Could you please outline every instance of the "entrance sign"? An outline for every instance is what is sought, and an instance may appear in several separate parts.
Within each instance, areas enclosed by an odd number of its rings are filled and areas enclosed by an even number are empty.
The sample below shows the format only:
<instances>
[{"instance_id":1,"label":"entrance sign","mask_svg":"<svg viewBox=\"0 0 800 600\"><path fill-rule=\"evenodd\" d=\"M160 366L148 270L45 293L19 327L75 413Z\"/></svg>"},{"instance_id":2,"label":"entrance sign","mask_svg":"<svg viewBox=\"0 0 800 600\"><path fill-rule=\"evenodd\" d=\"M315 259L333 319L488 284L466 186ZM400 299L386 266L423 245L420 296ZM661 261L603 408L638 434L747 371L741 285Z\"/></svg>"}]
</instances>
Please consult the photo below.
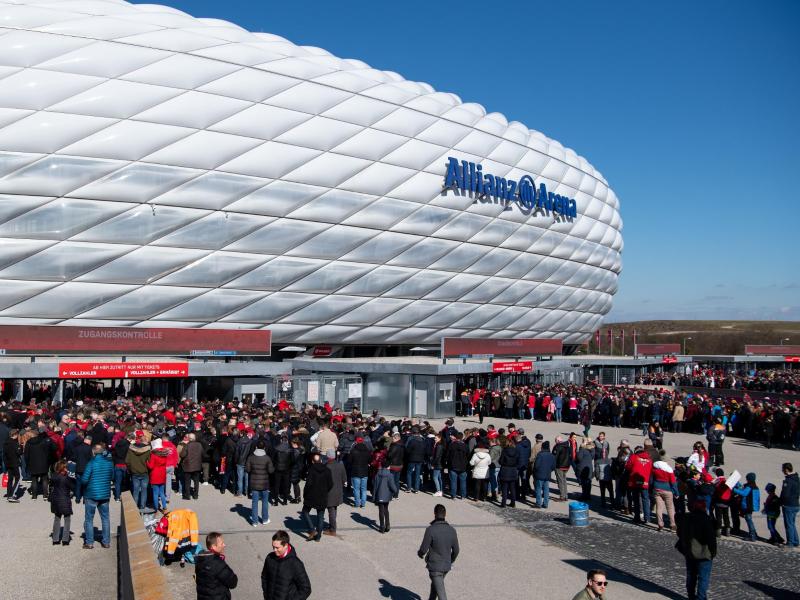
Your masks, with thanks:
<instances>
[{"instance_id":1,"label":"entrance sign","mask_svg":"<svg viewBox=\"0 0 800 600\"><path fill-rule=\"evenodd\" d=\"M271 345L271 331L265 330L163 328L103 327L44 326L0 325L0 346L8 355L76 355L80 356L103 355L193 356L270 355Z\"/></svg>"},{"instance_id":2,"label":"entrance sign","mask_svg":"<svg viewBox=\"0 0 800 600\"><path fill-rule=\"evenodd\" d=\"M664 364L674 364L678 362L678 358L675 356L664 356L662 360L663 365Z\"/></svg>"},{"instance_id":3,"label":"entrance sign","mask_svg":"<svg viewBox=\"0 0 800 600\"><path fill-rule=\"evenodd\" d=\"M533 361L516 361L514 362L503 362L493 363L492 368L493 373L518 373L531 371L533 367Z\"/></svg>"},{"instance_id":4,"label":"entrance sign","mask_svg":"<svg viewBox=\"0 0 800 600\"><path fill-rule=\"evenodd\" d=\"M513 357L551 355L561 355L563 351L563 345L561 339L539 339L531 338L509 339L448 338L442 338L442 358L487 358L509 356Z\"/></svg>"},{"instance_id":5,"label":"entrance sign","mask_svg":"<svg viewBox=\"0 0 800 600\"><path fill-rule=\"evenodd\" d=\"M663 344L635 344L634 349L634 355L650 356L665 355L681 354L681 345L678 343L665 343Z\"/></svg>"},{"instance_id":6,"label":"entrance sign","mask_svg":"<svg viewBox=\"0 0 800 600\"><path fill-rule=\"evenodd\" d=\"M188 363L184 362L166 363L153 363L149 362L132 363L59 363L59 379L121 379L144 378L188 378Z\"/></svg>"}]
</instances>

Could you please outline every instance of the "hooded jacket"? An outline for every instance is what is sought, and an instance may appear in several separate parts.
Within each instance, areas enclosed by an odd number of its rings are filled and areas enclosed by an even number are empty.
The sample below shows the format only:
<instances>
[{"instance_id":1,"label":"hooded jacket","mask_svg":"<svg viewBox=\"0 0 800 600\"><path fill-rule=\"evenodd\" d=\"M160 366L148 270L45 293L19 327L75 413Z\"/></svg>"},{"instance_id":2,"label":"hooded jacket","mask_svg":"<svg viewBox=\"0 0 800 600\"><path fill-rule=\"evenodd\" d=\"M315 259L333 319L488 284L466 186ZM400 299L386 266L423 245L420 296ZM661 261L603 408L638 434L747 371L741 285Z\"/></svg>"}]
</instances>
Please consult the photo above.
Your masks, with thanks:
<instances>
[{"instance_id":1,"label":"hooded jacket","mask_svg":"<svg viewBox=\"0 0 800 600\"><path fill-rule=\"evenodd\" d=\"M649 489L649 482L653 464L646 450L643 450L630 456L624 468L628 474L628 487L641 489L645 490Z\"/></svg>"},{"instance_id":2,"label":"hooded jacket","mask_svg":"<svg viewBox=\"0 0 800 600\"><path fill-rule=\"evenodd\" d=\"M256 449L253 454L248 457L245 467L246 472L249 474L249 483L250 491L262 491L270 489L269 482L269 475L275 471L272 461L264 449Z\"/></svg>"},{"instance_id":3,"label":"hooded jacket","mask_svg":"<svg viewBox=\"0 0 800 600\"><path fill-rule=\"evenodd\" d=\"M351 473L351 477L358 478L367 477L369 473L369 465L373 456L364 442L357 442L351 449L349 455L349 460Z\"/></svg>"},{"instance_id":4,"label":"hooded jacket","mask_svg":"<svg viewBox=\"0 0 800 600\"><path fill-rule=\"evenodd\" d=\"M303 506L310 507L319 510L324 510L328 505L328 494L333 486L333 482L330 470L325 465L320 462L313 462L309 467L305 487L303 493Z\"/></svg>"},{"instance_id":5,"label":"hooded jacket","mask_svg":"<svg viewBox=\"0 0 800 600\"><path fill-rule=\"evenodd\" d=\"M270 552L265 560L261 575L262 590L264 600L306 600L311 594L312 590L309 579L302 561L298 558L295 549L290 545L289 550L284 557L278 557L274 552Z\"/></svg>"},{"instance_id":6,"label":"hooded jacket","mask_svg":"<svg viewBox=\"0 0 800 600\"><path fill-rule=\"evenodd\" d=\"M151 446L148 444L142 444L138 443L131 444L126 455L125 462L131 475L144 475L149 473L147 465L151 452Z\"/></svg>"},{"instance_id":7,"label":"hooded jacket","mask_svg":"<svg viewBox=\"0 0 800 600\"><path fill-rule=\"evenodd\" d=\"M373 483L373 500L376 504L383 503L389 503L399 491L398 487L390 471L386 468L380 468L376 474Z\"/></svg>"},{"instance_id":8,"label":"hooded jacket","mask_svg":"<svg viewBox=\"0 0 800 600\"><path fill-rule=\"evenodd\" d=\"M152 485L165 485L166 481L166 470L169 452L164 449L151 450L150 456L147 462L147 467L150 473L149 482Z\"/></svg>"},{"instance_id":9,"label":"hooded jacket","mask_svg":"<svg viewBox=\"0 0 800 600\"><path fill-rule=\"evenodd\" d=\"M472 475L473 479L484 479L488 478L489 467L492 461L488 451L483 448L477 448L474 453L470 461L470 466L473 466Z\"/></svg>"},{"instance_id":10,"label":"hooded jacket","mask_svg":"<svg viewBox=\"0 0 800 600\"><path fill-rule=\"evenodd\" d=\"M785 507L796 507L800 506L800 480L797 473L792 473L785 476L782 486L780 495L781 505Z\"/></svg>"},{"instance_id":11,"label":"hooded jacket","mask_svg":"<svg viewBox=\"0 0 800 600\"><path fill-rule=\"evenodd\" d=\"M74 480L66 476L59 473L52 473L50 480L50 492L49 494L51 513L64 516L73 514L71 498L71 493L74 487Z\"/></svg>"},{"instance_id":12,"label":"hooded jacket","mask_svg":"<svg viewBox=\"0 0 800 600\"><path fill-rule=\"evenodd\" d=\"M46 433L41 433L25 443L24 454L27 468L30 474L35 475L39 475L47 473L51 465L55 461L56 451L55 446Z\"/></svg>"}]
</instances>

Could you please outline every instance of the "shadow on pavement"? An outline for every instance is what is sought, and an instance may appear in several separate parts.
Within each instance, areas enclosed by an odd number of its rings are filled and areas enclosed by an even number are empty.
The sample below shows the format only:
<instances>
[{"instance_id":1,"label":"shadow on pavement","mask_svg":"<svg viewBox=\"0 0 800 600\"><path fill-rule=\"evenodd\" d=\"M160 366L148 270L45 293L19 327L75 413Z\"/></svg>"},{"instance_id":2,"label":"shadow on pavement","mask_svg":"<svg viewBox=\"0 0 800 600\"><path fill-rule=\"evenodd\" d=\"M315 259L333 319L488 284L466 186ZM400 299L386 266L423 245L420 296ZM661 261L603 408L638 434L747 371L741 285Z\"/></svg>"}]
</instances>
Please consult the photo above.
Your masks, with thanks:
<instances>
[{"instance_id":1,"label":"shadow on pavement","mask_svg":"<svg viewBox=\"0 0 800 600\"><path fill-rule=\"evenodd\" d=\"M359 524L364 525L374 530L378 530L379 526L374 520L359 512L351 511L351 517L353 521Z\"/></svg>"},{"instance_id":2,"label":"shadow on pavement","mask_svg":"<svg viewBox=\"0 0 800 600\"><path fill-rule=\"evenodd\" d=\"M379 579L379 585L380 583L379 591L382 597L392 600L422 600L419 595L405 588L391 584L391 583L384 579Z\"/></svg>"},{"instance_id":3,"label":"shadow on pavement","mask_svg":"<svg viewBox=\"0 0 800 600\"><path fill-rule=\"evenodd\" d=\"M286 516L284 519L284 527L288 530L304 539L305 539L308 529L305 523L301 518L297 517Z\"/></svg>"},{"instance_id":4,"label":"shadow on pavement","mask_svg":"<svg viewBox=\"0 0 800 600\"><path fill-rule=\"evenodd\" d=\"M609 587L612 587L614 582L622 583L649 593L656 593L665 598L676 600L684 600L684 596L664 587L615 568L608 564L600 561L585 559L567 559L562 561L586 572L592 569L596 569L600 568L606 571L607 576L610 581ZM684 579L684 574L680 573L680 585L683 585Z\"/></svg>"},{"instance_id":5,"label":"shadow on pavement","mask_svg":"<svg viewBox=\"0 0 800 600\"><path fill-rule=\"evenodd\" d=\"M236 513L240 515L248 524L250 524L251 508L247 507L240 503L238 503L230 508L230 512Z\"/></svg>"},{"instance_id":6,"label":"shadow on pavement","mask_svg":"<svg viewBox=\"0 0 800 600\"><path fill-rule=\"evenodd\" d=\"M796 600L800 597L800 593L797 592L779 588L755 581L747 580L742 582L759 591L769 597L775 600Z\"/></svg>"}]
</instances>

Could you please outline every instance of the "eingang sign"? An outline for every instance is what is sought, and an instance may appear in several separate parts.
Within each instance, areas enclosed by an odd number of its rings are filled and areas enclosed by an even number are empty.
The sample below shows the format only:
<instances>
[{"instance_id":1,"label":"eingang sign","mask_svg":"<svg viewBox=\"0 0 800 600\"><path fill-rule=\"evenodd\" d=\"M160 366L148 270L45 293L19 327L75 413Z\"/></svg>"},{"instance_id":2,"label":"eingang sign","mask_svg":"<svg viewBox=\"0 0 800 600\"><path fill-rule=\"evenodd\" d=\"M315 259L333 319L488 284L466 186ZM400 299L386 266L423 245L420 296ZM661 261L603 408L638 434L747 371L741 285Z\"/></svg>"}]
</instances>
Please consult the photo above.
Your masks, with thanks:
<instances>
[{"instance_id":1,"label":"eingang sign","mask_svg":"<svg viewBox=\"0 0 800 600\"><path fill-rule=\"evenodd\" d=\"M553 214L569 220L577 217L577 205L574 199L548 192L545 183L540 183L537 189L532 176L525 174L518 181L482 172L482 165L448 156L447 168L443 190L455 189L465 193L473 193L476 197L476 201L500 203L505 204L505 210L511 210L511 203L517 203L521 210L534 213Z\"/></svg>"}]
</instances>

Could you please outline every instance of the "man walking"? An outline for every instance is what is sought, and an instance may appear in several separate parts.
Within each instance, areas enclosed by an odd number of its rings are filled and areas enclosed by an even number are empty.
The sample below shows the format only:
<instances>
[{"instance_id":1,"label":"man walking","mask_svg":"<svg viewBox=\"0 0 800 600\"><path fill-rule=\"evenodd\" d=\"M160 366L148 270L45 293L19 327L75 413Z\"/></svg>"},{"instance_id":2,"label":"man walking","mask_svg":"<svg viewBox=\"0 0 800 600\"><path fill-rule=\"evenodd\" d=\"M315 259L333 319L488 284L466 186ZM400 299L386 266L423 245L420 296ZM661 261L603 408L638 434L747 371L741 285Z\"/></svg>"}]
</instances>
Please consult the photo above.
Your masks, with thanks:
<instances>
[{"instance_id":1,"label":"man walking","mask_svg":"<svg viewBox=\"0 0 800 600\"><path fill-rule=\"evenodd\" d=\"M82 483L85 487L84 501L85 507L84 534L84 542L83 549L94 549L94 515L97 510L100 514L102 534L101 544L103 548L110 548L110 524L109 511L110 489L113 472L113 463L111 455L107 452L105 443L96 443L93 447L93 458L88 464L82 478Z\"/></svg>"},{"instance_id":2,"label":"man walking","mask_svg":"<svg viewBox=\"0 0 800 600\"><path fill-rule=\"evenodd\" d=\"M264 600L306 600L310 595L312 591L311 585L303 563L298 557L294 548L290 544L289 534L285 531L279 529L272 537L272 552L268 554L265 560L261 575L262 590Z\"/></svg>"},{"instance_id":3,"label":"man walking","mask_svg":"<svg viewBox=\"0 0 800 600\"><path fill-rule=\"evenodd\" d=\"M785 477L780 494L780 498L786 535L786 545L790 547L798 547L798 534L796 524L797 515L800 508L800 480L797 473L794 472L793 465L787 462L782 465L782 471Z\"/></svg>"},{"instance_id":4,"label":"man walking","mask_svg":"<svg viewBox=\"0 0 800 600\"><path fill-rule=\"evenodd\" d=\"M691 512L677 515L677 528L678 542L675 547L684 555L686 566L686 587L689 600L706 600L709 586L713 560L717 551L717 542L714 519L707 513L705 502L701 500L695 500L691 508Z\"/></svg>"},{"instance_id":5,"label":"man walking","mask_svg":"<svg viewBox=\"0 0 800 600\"><path fill-rule=\"evenodd\" d=\"M421 545L418 551L418 556L425 559L431 582L429 600L447 600L444 582L445 576L449 572L459 553L458 537L455 529L445 521L446 509L442 504L437 504L434 508L434 519L426 529Z\"/></svg>"},{"instance_id":6,"label":"man walking","mask_svg":"<svg viewBox=\"0 0 800 600\"><path fill-rule=\"evenodd\" d=\"M182 450L180 454L182 467L184 476L183 487L183 499L187 501L190 497L197 501L199 493L200 475L202 470L203 448L202 444L197 439L195 433L189 433L189 442Z\"/></svg>"}]
</instances>

